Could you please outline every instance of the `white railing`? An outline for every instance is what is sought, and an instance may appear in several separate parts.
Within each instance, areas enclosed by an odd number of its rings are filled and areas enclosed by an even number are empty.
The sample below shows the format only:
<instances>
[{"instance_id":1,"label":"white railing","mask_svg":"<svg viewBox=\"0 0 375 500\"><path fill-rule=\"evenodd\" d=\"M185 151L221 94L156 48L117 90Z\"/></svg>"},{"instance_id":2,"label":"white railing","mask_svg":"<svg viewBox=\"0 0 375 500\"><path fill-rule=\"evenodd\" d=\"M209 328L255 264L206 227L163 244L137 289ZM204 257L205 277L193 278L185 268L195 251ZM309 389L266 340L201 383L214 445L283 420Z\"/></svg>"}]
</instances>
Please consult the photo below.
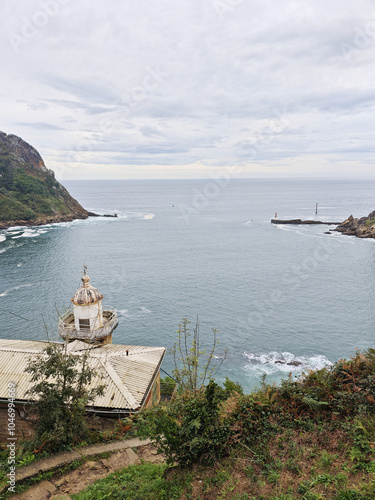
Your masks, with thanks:
<instances>
[{"instance_id":1,"label":"white railing","mask_svg":"<svg viewBox=\"0 0 375 500\"><path fill-rule=\"evenodd\" d=\"M113 332L118 325L118 317L117 312L114 308L108 307L103 312L103 325L92 330L88 328L80 328L78 331L75 326L75 321L73 312L69 310L60 316L58 327L58 333L66 340L80 339L84 340L99 339L107 336Z\"/></svg>"}]
</instances>

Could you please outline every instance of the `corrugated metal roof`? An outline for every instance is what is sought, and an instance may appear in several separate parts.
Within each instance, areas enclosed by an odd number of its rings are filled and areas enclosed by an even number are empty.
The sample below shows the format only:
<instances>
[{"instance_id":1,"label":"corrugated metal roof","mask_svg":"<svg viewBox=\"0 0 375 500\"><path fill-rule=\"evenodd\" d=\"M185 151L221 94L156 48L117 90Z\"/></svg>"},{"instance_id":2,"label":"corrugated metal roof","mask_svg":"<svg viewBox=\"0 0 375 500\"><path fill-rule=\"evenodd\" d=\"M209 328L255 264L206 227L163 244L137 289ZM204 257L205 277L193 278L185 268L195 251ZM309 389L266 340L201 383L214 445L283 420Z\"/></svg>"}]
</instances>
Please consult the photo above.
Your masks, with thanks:
<instances>
[{"instance_id":1,"label":"corrugated metal roof","mask_svg":"<svg viewBox=\"0 0 375 500\"><path fill-rule=\"evenodd\" d=\"M79 356L89 348L90 352L89 364L98 373L91 382L90 389L104 384L105 388L103 396L99 396L89 405L97 408L135 410L140 407L147 390L157 373L165 353L165 348L157 347L118 345L109 344L104 346L94 346L77 341L68 344L68 352ZM48 344L47 342L0 339L0 399L8 399L8 383L13 382L17 385L16 394L16 400L31 400L27 392L32 386L31 375L25 371L29 361L40 353Z\"/></svg>"}]
</instances>

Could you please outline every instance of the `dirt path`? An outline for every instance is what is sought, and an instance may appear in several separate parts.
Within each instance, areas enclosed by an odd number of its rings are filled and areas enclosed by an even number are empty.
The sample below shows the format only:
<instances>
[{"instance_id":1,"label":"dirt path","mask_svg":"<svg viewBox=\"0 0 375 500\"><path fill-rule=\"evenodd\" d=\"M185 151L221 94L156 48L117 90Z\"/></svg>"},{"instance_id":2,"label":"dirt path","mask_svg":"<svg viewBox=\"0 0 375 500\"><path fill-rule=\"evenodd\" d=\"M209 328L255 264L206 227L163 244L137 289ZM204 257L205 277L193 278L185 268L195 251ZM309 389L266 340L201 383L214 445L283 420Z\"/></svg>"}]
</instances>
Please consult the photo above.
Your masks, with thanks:
<instances>
[{"instance_id":1,"label":"dirt path","mask_svg":"<svg viewBox=\"0 0 375 500\"><path fill-rule=\"evenodd\" d=\"M11 500L44 500L48 499L63 500L71 499L70 494L77 493L97 480L105 477L110 474L127 466L140 463L140 459L158 464L164 462L164 456L158 455L156 450L149 440L140 441L136 438L129 440L83 448L44 459L24 467L18 470L17 480L29 478L37 474L58 468L83 457L90 457L106 453L113 453L107 458L99 458L85 462L81 467L62 476L57 476L48 481L42 481L21 494L12 495Z\"/></svg>"}]
</instances>

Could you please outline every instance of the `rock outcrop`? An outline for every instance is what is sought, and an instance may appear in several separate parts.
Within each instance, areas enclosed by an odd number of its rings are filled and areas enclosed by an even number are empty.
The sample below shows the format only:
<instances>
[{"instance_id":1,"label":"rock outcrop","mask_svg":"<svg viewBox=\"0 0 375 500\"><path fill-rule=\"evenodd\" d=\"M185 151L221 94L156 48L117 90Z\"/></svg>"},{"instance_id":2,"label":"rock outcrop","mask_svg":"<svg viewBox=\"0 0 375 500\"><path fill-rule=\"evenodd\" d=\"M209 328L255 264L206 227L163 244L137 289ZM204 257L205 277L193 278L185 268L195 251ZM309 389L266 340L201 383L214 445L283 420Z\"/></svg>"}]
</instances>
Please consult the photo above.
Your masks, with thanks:
<instances>
[{"instance_id":1,"label":"rock outcrop","mask_svg":"<svg viewBox=\"0 0 375 500\"><path fill-rule=\"evenodd\" d=\"M8 149L10 159L18 165L22 165L35 170L40 170L46 173L49 172L53 174L52 170L47 169L42 158L36 149L19 137L11 134L8 135L0 131L0 140L1 154L4 149Z\"/></svg>"},{"instance_id":2,"label":"rock outcrop","mask_svg":"<svg viewBox=\"0 0 375 500\"><path fill-rule=\"evenodd\" d=\"M53 171L47 168L42 158L36 149L19 137L0 132L0 230L11 226L20 225L40 225L58 222L71 221L75 219L86 219L90 214L83 208L55 178Z\"/></svg>"},{"instance_id":3,"label":"rock outcrop","mask_svg":"<svg viewBox=\"0 0 375 500\"><path fill-rule=\"evenodd\" d=\"M335 229L343 234L354 236L361 238L375 238L375 210L366 217L359 218L355 218L351 215Z\"/></svg>"}]
</instances>

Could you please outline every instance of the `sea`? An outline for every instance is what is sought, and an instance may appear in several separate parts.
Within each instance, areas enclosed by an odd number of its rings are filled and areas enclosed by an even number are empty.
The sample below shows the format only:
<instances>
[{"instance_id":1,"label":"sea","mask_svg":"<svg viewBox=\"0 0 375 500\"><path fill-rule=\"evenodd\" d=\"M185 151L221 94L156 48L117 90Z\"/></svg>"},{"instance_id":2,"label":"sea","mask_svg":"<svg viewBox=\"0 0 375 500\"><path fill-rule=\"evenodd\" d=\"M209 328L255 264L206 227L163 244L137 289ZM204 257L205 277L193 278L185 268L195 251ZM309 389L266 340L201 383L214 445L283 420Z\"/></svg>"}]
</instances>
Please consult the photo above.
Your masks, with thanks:
<instances>
[{"instance_id":1,"label":"sea","mask_svg":"<svg viewBox=\"0 0 375 500\"><path fill-rule=\"evenodd\" d=\"M264 374L268 383L278 383L288 376L295 378L308 371L328 366L338 360L375 346L375 241L347 236L331 231L336 225L277 225L270 223L276 212L279 219L315 219L332 222L344 221L351 213L358 218L374 210L375 180L311 179L223 179L201 180L149 180L63 181L66 188L86 209L101 214L117 214L116 218L102 217L37 227L14 227L0 232L0 337L10 339L57 340L58 316L70 308L72 296L80 285L83 264L87 265L91 282L104 296L103 304L117 309L120 321L112 341L117 344L163 346L168 350L162 366L164 373L172 375L175 360L169 352L177 340L177 331L184 316L190 320L192 329L198 319L202 351L210 352L214 341L214 329L218 330L214 364L221 367L215 378L221 384L227 376L248 391L260 385Z\"/></svg>"}]
</instances>

